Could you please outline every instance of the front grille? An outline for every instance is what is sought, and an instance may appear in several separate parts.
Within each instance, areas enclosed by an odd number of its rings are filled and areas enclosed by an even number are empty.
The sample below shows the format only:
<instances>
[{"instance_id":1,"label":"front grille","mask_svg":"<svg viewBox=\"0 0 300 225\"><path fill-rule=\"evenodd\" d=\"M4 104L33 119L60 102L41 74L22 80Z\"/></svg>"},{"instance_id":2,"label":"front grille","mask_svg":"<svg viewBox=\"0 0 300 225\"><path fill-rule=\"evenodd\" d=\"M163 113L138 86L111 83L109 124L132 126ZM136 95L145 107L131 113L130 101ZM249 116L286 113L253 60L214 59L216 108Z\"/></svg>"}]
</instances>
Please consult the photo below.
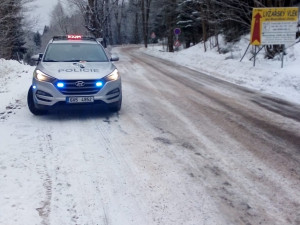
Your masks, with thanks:
<instances>
[{"instance_id":1,"label":"front grille","mask_svg":"<svg viewBox=\"0 0 300 225\"><path fill-rule=\"evenodd\" d=\"M60 80L55 83L56 88L63 94L66 95L90 95L95 94L100 91L103 86L104 86L104 82L100 80ZM100 81L101 81L103 85L101 87L97 87L96 84L96 83ZM60 88L56 86L57 84L58 83L63 83L64 85L64 87ZM78 83L85 84L81 86L77 86Z\"/></svg>"}]
</instances>

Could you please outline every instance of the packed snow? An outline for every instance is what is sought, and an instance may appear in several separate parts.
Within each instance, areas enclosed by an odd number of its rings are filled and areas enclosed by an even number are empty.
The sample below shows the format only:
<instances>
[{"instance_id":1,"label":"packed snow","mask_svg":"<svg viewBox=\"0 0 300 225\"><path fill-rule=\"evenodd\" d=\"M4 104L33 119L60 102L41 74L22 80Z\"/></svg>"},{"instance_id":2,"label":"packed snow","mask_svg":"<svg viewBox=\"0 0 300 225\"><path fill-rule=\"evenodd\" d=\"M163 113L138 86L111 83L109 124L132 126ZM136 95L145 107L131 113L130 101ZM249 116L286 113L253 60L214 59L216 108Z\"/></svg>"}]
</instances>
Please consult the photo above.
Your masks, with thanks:
<instances>
[{"instance_id":1,"label":"packed snow","mask_svg":"<svg viewBox=\"0 0 300 225\"><path fill-rule=\"evenodd\" d=\"M216 104L208 108L214 98L193 99L194 90L163 75L169 72L173 75L180 76L182 72L174 73L173 68L144 54L138 54L135 58L126 53L130 47L122 52L122 48L116 48L121 59L117 66L123 75L124 103L120 113L115 113L82 111L76 112L63 111L39 117L33 116L28 110L26 101L27 91L30 85L34 68L15 61L0 60L0 225L47 224L110 224L119 225L162 224L166 225L181 224L247 224L283 224L287 221L299 221L298 210L299 195L297 175L298 155L292 142L281 140L283 130L276 130L277 123L290 129L288 135L293 133L298 136L299 126L293 119L282 117L262 108L258 122L254 123L253 111L258 111L255 102L246 107L239 103L234 103L234 113L230 114L223 108L223 104ZM261 77L265 74L264 63L274 66L274 71L292 71L292 65L297 66L288 54L284 69L280 69L280 61L268 62L259 57L255 69L246 59L240 64L238 52L232 52L233 59L223 60L232 54L220 55L213 50L204 54L201 45L174 53L159 52L160 47L151 46L147 53L166 57L181 64L195 63L194 69L224 79L240 71L240 75L231 78L231 82L239 81L241 86L246 78L256 71ZM264 81L252 83L258 85L252 88L263 90L270 78L266 77ZM268 134L268 122L272 122L275 115L275 125L271 126L275 136ZM281 85L286 93L297 93L291 91L289 85ZM295 61L300 55L295 45L293 49ZM149 63L139 63L137 57L144 58ZM165 70L158 73L153 65ZM218 66L223 67L223 76L217 76L221 70ZM274 91L281 84L274 81ZM198 72L181 76L196 76ZM224 98L220 101L230 102L230 98ZM267 123L257 126L262 119ZM245 92L234 92L233 96ZM186 90L186 97L180 94ZM180 54L184 54L184 59L180 58ZM242 107L241 112L235 107ZM294 77L289 83L295 82ZM246 111L250 114L242 115Z\"/></svg>"},{"instance_id":2,"label":"packed snow","mask_svg":"<svg viewBox=\"0 0 300 225\"><path fill-rule=\"evenodd\" d=\"M244 36L240 41L234 44L226 43L220 39L220 47L223 51L225 49L229 52L225 54L219 54L216 47L211 48L209 43L207 43L207 50L205 53L203 43L194 46L183 50L181 45L178 52L170 53L166 51L166 46L162 45L150 45L148 49L141 48L141 51L145 51L150 55L171 61L209 75L243 86L283 99L296 103L300 103L300 42L296 43L286 48L286 54L283 59L283 69L282 67L281 55L272 60L265 59L264 54L264 49L259 52L256 59L255 66L252 58L255 47L250 47L242 61L240 62L249 44L249 36Z\"/></svg>"}]
</instances>

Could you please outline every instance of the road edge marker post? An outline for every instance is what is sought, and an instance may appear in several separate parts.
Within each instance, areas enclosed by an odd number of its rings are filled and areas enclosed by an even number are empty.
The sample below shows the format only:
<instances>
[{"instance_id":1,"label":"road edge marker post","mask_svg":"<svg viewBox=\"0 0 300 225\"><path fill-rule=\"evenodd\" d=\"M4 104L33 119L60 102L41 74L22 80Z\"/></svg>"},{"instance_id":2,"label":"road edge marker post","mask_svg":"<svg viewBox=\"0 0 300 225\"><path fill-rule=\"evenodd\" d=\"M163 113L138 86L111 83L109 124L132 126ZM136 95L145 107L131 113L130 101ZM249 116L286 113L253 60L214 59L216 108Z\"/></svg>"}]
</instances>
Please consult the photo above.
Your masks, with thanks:
<instances>
[{"instance_id":1,"label":"road edge marker post","mask_svg":"<svg viewBox=\"0 0 300 225\"><path fill-rule=\"evenodd\" d=\"M285 48L286 50L285 45L283 45L283 48L281 60L281 68L283 68L284 62L284 58Z\"/></svg>"}]
</instances>

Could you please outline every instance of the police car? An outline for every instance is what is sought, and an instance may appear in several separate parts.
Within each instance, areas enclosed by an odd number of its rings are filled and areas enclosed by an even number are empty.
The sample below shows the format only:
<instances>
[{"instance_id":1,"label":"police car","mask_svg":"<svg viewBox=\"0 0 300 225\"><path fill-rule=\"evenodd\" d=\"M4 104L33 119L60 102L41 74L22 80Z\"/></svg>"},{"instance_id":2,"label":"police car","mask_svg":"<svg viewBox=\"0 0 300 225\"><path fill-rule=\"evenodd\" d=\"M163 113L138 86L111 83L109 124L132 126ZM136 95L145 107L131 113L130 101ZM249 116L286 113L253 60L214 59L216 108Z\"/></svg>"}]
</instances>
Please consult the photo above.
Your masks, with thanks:
<instances>
[{"instance_id":1,"label":"police car","mask_svg":"<svg viewBox=\"0 0 300 225\"><path fill-rule=\"evenodd\" d=\"M29 89L27 99L29 110L36 115L41 115L59 105L76 105L105 103L111 111L115 112L121 110L122 100L122 93L121 78L116 66L111 62L120 60L116 56L108 57L102 45L97 39L89 37L85 37L78 35L68 35L66 36L55 36L48 44L44 54L40 54L32 58L37 61L37 66L34 71L32 84Z\"/></svg>"}]
</instances>

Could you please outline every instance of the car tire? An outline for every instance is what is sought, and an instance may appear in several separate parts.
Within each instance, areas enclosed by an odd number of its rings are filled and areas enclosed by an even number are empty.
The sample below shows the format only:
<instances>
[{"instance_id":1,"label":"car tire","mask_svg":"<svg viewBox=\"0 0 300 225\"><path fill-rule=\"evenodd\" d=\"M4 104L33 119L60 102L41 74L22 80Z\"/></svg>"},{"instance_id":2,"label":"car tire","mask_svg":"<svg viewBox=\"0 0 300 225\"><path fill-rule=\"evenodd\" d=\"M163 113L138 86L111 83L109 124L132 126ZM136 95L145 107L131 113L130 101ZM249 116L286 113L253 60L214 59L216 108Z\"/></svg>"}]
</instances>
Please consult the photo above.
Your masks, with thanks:
<instances>
[{"instance_id":1,"label":"car tire","mask_svg":"<svg viewBox=\"0 0 300 225\"><path fill-rule=\"evenodd\" d=\"M121 110L122 102L122 96L119 101L114 103L109 104L109 110L112 112L117 112Z\"/></svg>"},{"instance_id":2,"label":"car tire","mask_svg":"<svg viewBox=\"0 0 300 225\"><path fill-rule=\"evenodd\" d=\"M43 115L47 113L47 110L42 110L37 108L34 102L33 97L33 91L32 86L31 86L28 92L27 99L27 101L28 107L31 113L35 115Z\"/></svg>"}]
</instances>

